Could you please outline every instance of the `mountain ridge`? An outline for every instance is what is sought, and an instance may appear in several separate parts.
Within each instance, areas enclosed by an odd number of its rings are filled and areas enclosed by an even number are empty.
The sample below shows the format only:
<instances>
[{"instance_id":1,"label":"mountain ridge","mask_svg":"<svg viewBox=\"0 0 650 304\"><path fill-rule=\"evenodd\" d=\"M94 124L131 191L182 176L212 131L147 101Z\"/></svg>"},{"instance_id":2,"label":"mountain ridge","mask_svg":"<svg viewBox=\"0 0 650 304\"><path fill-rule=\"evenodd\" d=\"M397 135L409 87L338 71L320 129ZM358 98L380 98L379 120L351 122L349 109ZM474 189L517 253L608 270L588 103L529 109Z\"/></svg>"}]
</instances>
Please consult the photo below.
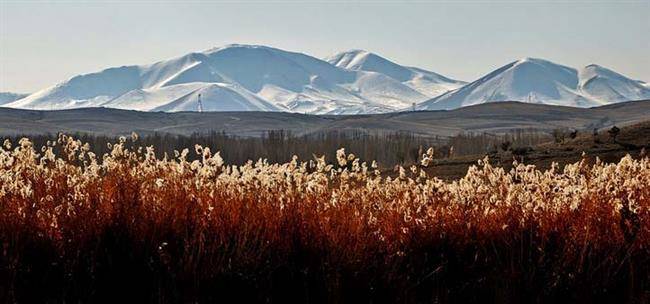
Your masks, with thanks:
<instances>
[{"instance_id":1,"label":"mountain ridge","mask_svg":"<svg viewBox=\"0 0 650 304\"><path fill-rule=\"evenodd\" d=\"M534 103L588 107L630 100L650 99L650 85L642 81L632 80L617 72L595 64L578 69L537 58L525 58L511 62L469 83L451 78L420 68L400 65L369 51L355 49L342 52L320 59L304 54L261 45L230 44L143 65L132 65L108 68L97 72L78 75L27 96L18 96L0 103L3 107L49 110L89 107L103 107L144 111L198 111L198 91L202 91L205 111L282 111L315 114L369 114L410 110L415 105L418 110L452 109L475 104L510 100Z\"/></svg>"},{"instance_id":2,"label":"mountain ridge","mask_svg":"<svg viewBox=\"0 0 650 304\"><path fill-rule=\"evenodd\" d=\"M580 107L590 107L625 101L650 99L650 91L643 84L624 76L609 69L593 64L577 69L536 58L524 58L505 65L495 70L457 90L451 91L433 98L418 105L418 109L425 110L450 109L489 102L497 102L506 100Z\"/></svg>"},{"instance_id":3,"label":"mountain ridge","mask_svg":"<svg viewBox=\"0 0 650 304\"><path fill-rule=\"evenodd\" d=\"M466 84L466 82L452 79L444 76L424 69L400 65L371 52L357 49L341 52L324 59L331 64L346 69L382 73L413 88L426 95L439 95L450 90L456 89Z\"/></svg>"},{"instance_id":4,"label":"mountain ridge","mask_svg":"<svg viewBox=\"0 0 650 304\"><path fill-rule=\"evenodd\" d=\"M0 106L23 98L29 95L29 94L18 93L10 92L0 92Z\"/></svg>"},{"instance_id":5,"label":"mountain ridge","mask_svg":"<svg viewBox=\"0 0 650 304\"><path fill-rule=\"evenodd\" d=\"M237 108L209 108L216 111L229 110L272 110L321 114L351 114L389 112L411 104L429 99L432 95L425 95L411 87L381 73L343 69L308 55L265 46L233 44L184 55L146 65L135 65L109 68L93 73L79 75L6 105L7 107L38 109L59 109L100 106L147 111L162 109L176 109L164 106L201 87L213 87L215 83L237 88L233 94L217 94L219 100L211 99L209 93L204 101L208 104L241 105ZM260 99L273 106L260 106Z\"/></svg>"}]
</instances>

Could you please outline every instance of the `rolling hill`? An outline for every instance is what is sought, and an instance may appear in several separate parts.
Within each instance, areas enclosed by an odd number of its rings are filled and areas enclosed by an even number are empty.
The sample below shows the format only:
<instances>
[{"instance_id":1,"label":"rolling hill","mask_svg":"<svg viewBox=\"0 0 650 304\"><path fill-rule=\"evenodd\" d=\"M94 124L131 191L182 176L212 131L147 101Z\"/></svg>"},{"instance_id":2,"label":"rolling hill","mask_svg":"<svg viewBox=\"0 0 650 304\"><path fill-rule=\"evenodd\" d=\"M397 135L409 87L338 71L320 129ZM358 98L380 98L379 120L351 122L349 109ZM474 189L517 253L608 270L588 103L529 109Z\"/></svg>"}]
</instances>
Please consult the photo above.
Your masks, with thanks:
<instances>
[{"instance_id":1,"label":"rolling hill","mask_svg":"<svg viewBox=\"0 0 650 304\"><path fill-rule=\"evenodd\" d=\"M549 132L556 128L587 129L602 128L614 125L622 126L648 120L650 116L650 100L645 101L625 102L593 108L581 108L512 102L488 103L446 111L425 111L364 115L309 115L281 112L178 112L174 113L160 112L148 112L103 108L89 108L54 111L42 111L0 108L0 134L9 135L65 132L70 133L77 132L112 135L128 134L133 131L143 134L160 133L182 134L203 133L214 131L243 136L259 136L270 130L287 130L297 135L310 134L331 130L343 131L352 130L368 132L407 132L422 136L451 136L463 132L480 132L501 133L519 129L534 129ZM178 106L183 107L182 101Z\"/></svg>"}]
</instances>

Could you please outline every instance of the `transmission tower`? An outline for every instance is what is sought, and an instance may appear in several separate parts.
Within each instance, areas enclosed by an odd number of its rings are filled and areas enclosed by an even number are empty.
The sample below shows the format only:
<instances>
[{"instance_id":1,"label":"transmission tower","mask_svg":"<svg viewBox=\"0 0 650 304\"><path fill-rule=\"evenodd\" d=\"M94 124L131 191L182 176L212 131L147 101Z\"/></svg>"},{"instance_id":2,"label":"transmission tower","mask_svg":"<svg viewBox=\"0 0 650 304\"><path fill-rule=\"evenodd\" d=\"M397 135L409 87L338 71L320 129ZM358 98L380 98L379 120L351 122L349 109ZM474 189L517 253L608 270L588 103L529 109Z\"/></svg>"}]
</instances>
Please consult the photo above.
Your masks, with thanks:
<instances>
[{"instance_id":1,"label":"transmission tower","mask_svg":"<svg viewBox=\"0 0 650 304\"><path fill-rule=\"evenodd\" d=\"M201 99L201 94L198 94L198 112L203 112L203 105Z\"/></svg>"}]
</instances>

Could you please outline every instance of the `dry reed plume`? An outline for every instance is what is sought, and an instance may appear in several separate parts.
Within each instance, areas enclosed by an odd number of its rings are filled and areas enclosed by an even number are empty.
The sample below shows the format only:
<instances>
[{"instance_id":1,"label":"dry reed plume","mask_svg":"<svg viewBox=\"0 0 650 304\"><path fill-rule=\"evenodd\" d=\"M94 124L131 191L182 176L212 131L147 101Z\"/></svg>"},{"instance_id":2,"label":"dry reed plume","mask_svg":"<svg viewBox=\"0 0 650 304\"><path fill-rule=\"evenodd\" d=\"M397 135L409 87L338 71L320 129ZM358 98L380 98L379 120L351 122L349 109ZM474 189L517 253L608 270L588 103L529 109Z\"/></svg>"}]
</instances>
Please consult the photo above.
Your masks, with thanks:
<instances>
[{"instance_id":1,"label":"dry reed plume","mask_svg":"<svg viewBox=\"0 0 650 304\"><path fill-rule=\"evenodd\" d=\"M63 136L38 150L25 138L14 147L8 140L0 151L0 297L8 301L103 301L125 299L142 302L216 301L232 299L260 302L498 302L595 301L648 302L650 293L650 159L622 158L618 164L580 162L544 172L526 164L516 164L510 172L490 165L487 159L470 168L465 177L448 183L423 172L433 154L431 150L421 157L422 165L398 169L395 177L382 176L374 162L366 163L340 149L333 164L320 157L275 165L259 159L240 166L228 165L207 147L196 146L191 152L186 149L171 156L156 156L152 148L126 149L126 137L109 147L112 152L99 157L88 151L90 146L70 137ZM187 161L188 153L198 153L200 160ZM54 145L64 151L55 156Z\"/></svg>"}]
</instances>

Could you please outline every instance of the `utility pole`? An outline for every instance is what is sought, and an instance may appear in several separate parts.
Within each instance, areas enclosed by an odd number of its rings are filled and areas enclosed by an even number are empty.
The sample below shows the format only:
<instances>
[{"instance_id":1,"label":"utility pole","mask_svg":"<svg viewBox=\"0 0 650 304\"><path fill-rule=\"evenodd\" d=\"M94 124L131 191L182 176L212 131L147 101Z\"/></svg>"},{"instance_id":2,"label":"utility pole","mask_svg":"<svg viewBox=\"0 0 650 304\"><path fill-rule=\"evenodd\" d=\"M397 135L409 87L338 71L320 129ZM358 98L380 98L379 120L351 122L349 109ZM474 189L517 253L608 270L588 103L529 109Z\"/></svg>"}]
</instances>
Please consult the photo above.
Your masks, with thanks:
<instances>
[{"instance_id":1,"label":"utility pole","mask_svg":"<svg viewBox=\"0 0 650 304\"><path fill-rule=\"evenodd\" d=\"M201 94L198 94L198 111L199 113L203 112L203 107L201 99Z\"/></svg>"}]
</instances>

